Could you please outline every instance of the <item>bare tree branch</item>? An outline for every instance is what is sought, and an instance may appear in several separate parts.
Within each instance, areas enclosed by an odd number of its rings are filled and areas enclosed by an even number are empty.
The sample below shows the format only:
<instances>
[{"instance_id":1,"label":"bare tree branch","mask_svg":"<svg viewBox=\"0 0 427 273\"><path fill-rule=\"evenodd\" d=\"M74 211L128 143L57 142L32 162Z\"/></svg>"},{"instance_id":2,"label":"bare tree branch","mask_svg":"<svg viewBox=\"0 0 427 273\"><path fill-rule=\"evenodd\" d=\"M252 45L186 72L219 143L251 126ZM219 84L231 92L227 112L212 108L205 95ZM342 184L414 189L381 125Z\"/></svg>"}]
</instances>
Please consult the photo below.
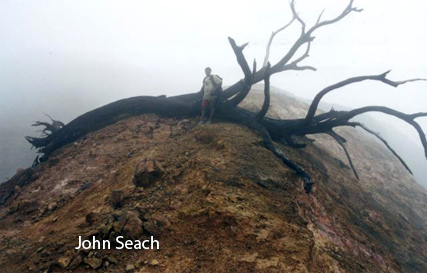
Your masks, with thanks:
<instances>
[{"instance_id":1,"label":"bare tree branch","mask_svg":"<svg viewBox=\"0 0 427 273\"><path fill-rule=\"evenodd\" d=\"M256 74L257 68L257 63L255 58L253 62L252 77L252 81L253 83Z\"/></svg>"},{"instance_id":2,"label":"bare tree branch","mask_svg":"<svg viewBox=\"0 0 427 273\"><path fill-rule=\"evenodd\" d=\"M410 82L419 81L425 81L425 79L414 79L403 81L392 81L386 78L386 77L390 71L385 72L385 73L378 75L362 76L350 78L343 81L327 87L318 93L311 104L306 116L305 121L306 125L307 124L311 123L316 112L319 104L321 100L325 95L334 90L351 84L364 81L369 80L379 81L391 86L396 87L403 84Z\"/></svg>"},{"instance_id":3,"label":"bare tree branch","mask_svg":"<svg viewBox=\"0 0 427 273\"><path fill-rule=\"evenodd\" d=\"M262 108L261 109L258 114L255 115L254 119L257 121L263 119L268 111L270 104L270 70L271 66L269 62L265 70L264 85L264 96L265 96Z\"/></svg>"},{"instance_id":4,"label":"bare tree branch","mask_svg":"<svg viewBox=\"0 0 427 273\"><path fill-rule=\"evenodd\" d=\"M308 42L306 50L304 54L300 57L291 63L297 64L302 61L306 58L309 57L309 53L311 48L311 42Z\"/></svg>"},{"instance_id":5,"label":"bare tree branch","mask_svg":"<svg viewBox=\"0 0 427 273\"><path fill-rule=\"evenodd\" d=\"M288 136L284 136L282 139L282 141L286 143L289 146L293 148L300 149L304 148L308 145L304 143L299 143L295 142L292 138Z\"/></svg>"},{"instance_id":6,"label":"bare tree branch","mask_svg":"<svg viewBox=\"0 0 427 273\"><path fill-rule=\"evenodd\" d=\"M302 179L304 184L304 188L307 194L308 194L312 191L312 187L314 183L314 182L311 176L300 166L296 163L290 159L278 148L275 145L271 144L270 145L266 145L267 148L275 154L275 156L282 160L282 162L295 171L297 175L299 175Z\"/></svg>"},{"instance_id":7,"label":"bare tree branch","mask_svg":"<svg viewBox=\"0 0 427 273\"><path fill-rule=\"evenodd\" d=\"M278 71L295 70L309 70L316 71L317 69L311 66L298 66L298 63L302 61L306 58L309 57L309 53L311 46L311 42L308 42L306 51L305 52L303 55L291 63L286 65L280 70Z\"/></svg>"},{"instance_id":8,"label":"bare tree branch","mask_svg":"<svg viewBox=\"0 0 427 273\"><path fill-rule=\"evenodd\" d=\"M355 176L359 181L359 177L357 172L353 164L352 160L348 151L344 143L346 142L342 140L345 139L332 130L329 131L325 133L327 134L336 140L337 143L341 146L344 151Z\"/></svg>"},{"instance_id":9,"label":"bare tree branch","mask_svg":"<svg viewBox=\"0 0 427 273\"><path fill-rule=\"evenodd\" d=\"M53 130L55 129L53 129L51 124L47 122L35 121L35 123L30 126L45 126L45 128L44 129L39 132L42 132L44 135L47 131L52 132Z\"/></svg>"},{"instance_id":10,"label":"bare tree branch","mask_svg":"<svg viewBox=\"0 0 427 273\"><path fill-rule=\"evenodd\" d=\"M325 10L326 9L322 10L322 11L319 16L316 22L316 24L317 26L320 22L322 16Z\"/></svg>"},{"instance_id":11,"label":"bare tree branch","mask_svg":"<svg viewBox=\"0 0 427 273\"><path fill-rule=\"evenodd\" d=\"M416 118L423 117L427 117L427 113L406 114L390 108L381 106L368 106L349 111L339 112L339 116L329 121L325 121L320 125L330 128L341 126L345 125L348 121L356 116L366 113L371 112L378 112L393 116L398 118L406 122L415 128L419 134L420 140L424 148L425 156L427 159L427 141L426 136L423 130L419 124L415 120Z\"/></svg>"},{"instance_id":12,"label":"bare tree branch","mask_svg":"<svg viewBox=\"0 0 427 273\"><path fill-rule=\"evenodd\" d=\"M392 153L401 163L406 169L410 173L413 175L413 173L409 167L406 163L397 153L382 136L377 132L375 132L367 127L363 124L358 122L349 122L348 125L355 127L357 126L361 128L367 132L373 135L381 141Z\"/></svg>"},{"instance_id":13,"label":"bare tree branch","mask_svg":"<svg viewBox=\"0 0 427 273\"><path fill-rule=\"evenodd\" d=\"M56 127L57 128L61 128L65 126L66 125L62 122L58 120L54 120L51 116L45 113L43 114L46 115L52 122L52 126Z\"/></svg>"},{"instance_id":14,"label":"bare tree branch","mask_svg":"<svg viewBox=\"0 0 427 273\"><path fill-rule=\"evenodd\" d=\"M265 147L269 150L286 165L291 169L295 171L297 175L298 175L302 178L305 191L308 195L312 191L312 187L314 183L312 178L309 173L308 173L298 164L289 158L276 146L271 138L270 134L266 128L261 124L253 119L244 119L244 122L248 127L253 129L258 132L261 136L263 140ZM233 108L233 116L235 117L239 115L235 108Z\"/></svg>"},{"instance_id":15,"label":"bare tree branch","mask_svg":"<svg viewBox=\"0 0 427 273\"><path fill-rule=\"evenodd\" d=\"M277 34L284 30L288 27L294 22L296 18L294 16L291 21L289 23L275 31L273 31L271 35L268 43L266 49L266 53L263 64L263 67L266 67L268 62L269 62L270 49L272 44L273 40Z\"/></svg>"},{"instance_id":16,"label":"bare tree branch","mask_svg":"<svg viewBox=\"0 0 427 273\"><path fill-rule=\"evenodd\" d=\"M61 121L52 119L52 117L44 113L51 121L51 123L46 122L36 121L32 126L42 126L46 127L42 130L41 129L42 134L47 135L48 135L55 132L59 130L66 125L62 122Z\"/></svg>"},{"instance_id":17,"label":"bare tree branch","mask_svg":"<svg viewBox=\"0 0 427 273\"><path fill-rule=\"evenodd\" d=\"M246 43L241 46L237 46L237 45L234 39L230 37L228 37L229 42L236 56L238 64L239 64L244 74L245 78L245 82L250 83L251 79L251 71L245 57L243 53L244 48L249 44L247 43Z\"/></svg>"},{"instance_id":18,"label":"bare tree branch","mask_svg":"<svg viewBox=\"0 0 427 273\"><path fill-rule=\"evenodd\" d=\"M293 17L298 21L299 21L302 27L302 31L301 35L304 35L305 33L306 24L305 23L301 18L297 12L295 6L295 0L292 0L290 4L290 7L293 14Z\"/></svg>"},{"instance_id":19,"label":"bare tree branch","mask_svg":"<svg viewBox=\"0 0 427 273\"><path fill-rule=\"evenodd\" d=\"M272 65L270 74L274 74L280 72L288 70L311 70L315 71L316 69L310 66L299 67L295 65L286 66L296 53L301 46L315 39L311 36L318 28L335 23L346 17L351 11L358 12L362 11L361 9L353 8L352 5L353 1L350 1L350 3L341 14L332 20L317 23L316 25L312 27L309 31L305 32L303 31L299 38L297 39L286 54L276 64ZM240 80L223 91L223 97L227 99L232 97L241 91L243 87ZM253 80L252 85L263 80L264 74L264 68L259 70L255 76ZM291 9L294 9L293 13L297 14L295 8L293 0L291 3Z\"/></svg>"},{"instance_id":20,"label":"bare tree branch","mask_svg":"<svg viewBox=\"0 0 427 273\"><path fill-rule=\"evenodd\" d=\"M272 68L272 74L283 71L283 69L302 45L313 40L312 33L313 35L314 31L320 28L337 22L344 18L353 11L356 12L360 12L363 10L352 7L353 0L351 0L348 6L344 9L342 13L334 19L316 23L316 24L305 33L305 24L303 20L299 17L295 9L294 1L291 2L291 9L293 14L297 16L297 20L302 24L302 32L300 36L285 56L276 64ZM285 70L291 70L289 68ZM320 15L319 20L320 22Z\"/></svg>"},{"instance_id":21,"label":"bare tree branch","mask_svg":"<svg viewBox=\"0 0 427 273\"><path fill-rule=\"evenodd\" d=\"M240 82L243 86L242 90L234 97L231 99L229 101L231 105L236 106L246 97L250 90L252 84L252 80L253 76L250 69L245 57L243 53L243 49L247 46L248 43L245 44L241 46L237 46L235 41L232 37L228 37L228 39L233 50L236 56L238 63L240 66L243 72L245 77L243 81ZM256 62L255 64L254 63L256 69Z\"/></svg>"},{"instance_id":22,"label":"bare tree branch","mask_svg":"<svg viewBox=\"0 0 427 273\"><path fill-rule=\"evenodd\" d=\"M333 19L320 22L320 15L318 21L311 29L307 31L307 34L310 35L316 30L321 27L333 24L339 21L344 18L349 14L352 12L362 12L363 10L364 9L359 9L352 6L354 1L355 0L351 0L348 5L343 11L342 13L335 18Z\"/></svg>"},{"instance_id":23,"label":"bare tree branch","mask_svg":"<svg viewBox=\"0 0 427 273\"><path fill-rule=\"evenodd\" d=\"M316 71L318 70L314 67L312 66L304 66L290 65L286 65L281 71L281 72L284 71L292 70L297 71L303 71L307 70Z\"/></svg>"}]
</instances>

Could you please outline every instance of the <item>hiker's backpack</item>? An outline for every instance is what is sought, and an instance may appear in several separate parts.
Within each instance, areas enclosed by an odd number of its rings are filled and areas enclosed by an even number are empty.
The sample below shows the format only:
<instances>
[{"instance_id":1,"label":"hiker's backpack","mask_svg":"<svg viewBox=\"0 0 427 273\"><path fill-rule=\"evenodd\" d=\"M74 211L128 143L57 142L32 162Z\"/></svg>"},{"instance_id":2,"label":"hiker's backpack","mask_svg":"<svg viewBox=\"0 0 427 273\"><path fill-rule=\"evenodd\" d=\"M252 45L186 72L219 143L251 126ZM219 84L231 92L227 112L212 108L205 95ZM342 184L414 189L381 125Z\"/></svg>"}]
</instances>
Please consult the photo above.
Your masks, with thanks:
<instances>
[{"instance_id":1,"label":"hiker's backpack","mask_svg":"<svg viewBox=\"0 0 427 273\"><path fill-rule=\"evenodd\" d=\"M211 81L213 85L215 90L214 94L218 95L222 92L222 88L221 85L216 84L216 83L213 78L213 76L214 76L218 77L221 81L222 83L222 78L220 76L216 75L211 75L209 76Z\"/></svg>"}]
</instances>

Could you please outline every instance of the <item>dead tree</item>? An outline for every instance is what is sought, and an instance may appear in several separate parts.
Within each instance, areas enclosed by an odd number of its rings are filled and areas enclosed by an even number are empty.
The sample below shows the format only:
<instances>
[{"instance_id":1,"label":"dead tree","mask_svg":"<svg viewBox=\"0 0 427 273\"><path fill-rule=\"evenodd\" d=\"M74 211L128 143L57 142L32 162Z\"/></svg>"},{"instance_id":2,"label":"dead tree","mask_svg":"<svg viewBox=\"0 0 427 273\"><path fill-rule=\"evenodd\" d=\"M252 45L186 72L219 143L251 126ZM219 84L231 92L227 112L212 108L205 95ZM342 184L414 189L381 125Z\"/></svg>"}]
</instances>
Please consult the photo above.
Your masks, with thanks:
<instances>
[{"instance_id":1,"label":"dead tree","mask_svg":"<svg viewBox=\"0 0 427 273\"><path fill-rule=\"evenodd\" d=\"M66 125L62 122L61 121L52 119L52 117L46 114L45 114L51 121L51 123L48 122L36 121L35 122L32 126L44 126L45 128L41 131L42 133L42 135L49 135L58 131L63 127ZM27 137L27 139L28 141L28 138L32 138L31 137Z\"/></svg>"},{"instance_id":2,"label":"dead tree","mask_svg":"<svg viewBox=\"0 0 427 273\"><path fill-rule=\"evenodd\" d=\"M360 127L379 138L403 164L410 171L406 164L379 134L359 123L351 121L354 117L370 112L380 112L401 119L414 127L418 132L427 157L427 141L423 130L415 119L427 116L427 113L406 114L384 106L368 106L348 111L331 111L316 115L317 108L320 102L325 95L342 87L364 81L377 81L395 87L409 82L423 80L419 79L400 81L394 81L387 78L389 71L376 75L361 76L348 79L325 88L318 93L310 106L305 118L280 120L266 117L270 102L269 84L270 76L277 73L293 70L317 70L313 67L301 64L309 55L311 44L315 38L314 34L319 29L338 22L354 12L359 12L363 10L354 7L351 0L342 12L334 18L329 20L322 20L322 13L313 27L307 28L306 23L297 13L294 0L290 4L293 16L289 23L272 34L267 46L266 55L262 67L257 69L255 60L251 71L243 52L247 43L240 46L231 38L228 39L245 77L224 90L218 105L216 117L223 120L242 124L254 130L262 137L265 147L302 178L306 192L310 192L314 183L309 173L288 157L274 143L283 141L294 147L303 148L304 144L294 143L291 137L318 134L327 134L333 137L345 151L355 175L358 176L345 145L345 139L334 132L335 128L347 126L354 127ZM134 97L117 101L89 112L77 118L69 123L60 130L42 138L27 137L28 141L42 153L41 161L45 161L52 152L66 144L74 141L90 132L104 127L126 117L140 114L153 113L163 116L180 118L199 115L202 96L201 92L197 92L171 97L161 96L157 97L147 96ZM295 22L301 24L301 34L282 58L277 63L270 65L269 60L269 55L274 36ZM261 81L265 83L265 99L261 109L257 114L238 107L239 103L243 101L250 91L252 85ZM304 45L306 48L301 56L295 56Z\"/></svg>"}]
</instances>

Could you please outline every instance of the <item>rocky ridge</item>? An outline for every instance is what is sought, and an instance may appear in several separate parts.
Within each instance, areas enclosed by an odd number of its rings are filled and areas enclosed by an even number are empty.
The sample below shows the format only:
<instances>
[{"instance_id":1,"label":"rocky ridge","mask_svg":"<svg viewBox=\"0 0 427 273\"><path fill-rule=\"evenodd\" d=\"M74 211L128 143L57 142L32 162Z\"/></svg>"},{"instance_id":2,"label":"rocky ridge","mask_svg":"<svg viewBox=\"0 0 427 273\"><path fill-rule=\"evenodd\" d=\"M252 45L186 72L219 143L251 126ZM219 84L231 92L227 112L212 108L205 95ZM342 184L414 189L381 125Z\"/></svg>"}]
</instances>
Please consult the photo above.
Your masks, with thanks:
<instances>
[{"instance_id":1,"label":"rocky ridge","mask_svg":"<svg viewBox=\"0 0 427 273\"><path fill-rule=\"evenodd\" d=\"M339 146L326 137L320 136L304 150L297 150L278 144L283 151L309 171L317 182L312 195L305 195L298 177L262 146L260 138L245 127L227 123L198 126L194 119L180 120L166 119L153 115L144 115L126 119L87 135L82 139L57 151L44 163L31 170L19 171L0 192L0 197L4 197L7 187L13 193L0 207L0 264L5 272L62 272L67 271L146 272L427 272L427 194L406 172L386 149L373 139L358 131L341 130L350 143L349 148L361 177L360 181L356 180L348 167ZM129 239L148 239L153 235L160 243L160 250L92 250L76 251L78 237L115 240L119 235ZM273 95L271 116L294 117L304 112L305 104L285 95ZM243 106L250 109L259 107L260 92L252 92L252 100Z\"/></svg>"}]
</instances>

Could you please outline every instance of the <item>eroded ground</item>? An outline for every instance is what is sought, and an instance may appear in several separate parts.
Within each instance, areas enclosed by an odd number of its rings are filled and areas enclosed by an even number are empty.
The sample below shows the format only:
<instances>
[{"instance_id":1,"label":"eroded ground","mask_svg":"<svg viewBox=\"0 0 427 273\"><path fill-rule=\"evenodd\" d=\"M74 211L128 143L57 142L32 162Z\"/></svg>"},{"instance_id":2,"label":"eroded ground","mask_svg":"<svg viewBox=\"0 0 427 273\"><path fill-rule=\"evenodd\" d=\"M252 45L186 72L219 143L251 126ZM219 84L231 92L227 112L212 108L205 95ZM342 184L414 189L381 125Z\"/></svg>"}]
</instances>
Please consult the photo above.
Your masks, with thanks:
<instances>
[{"instance_id":1,"label":"eroded ground","mask_svg":"<svg viewBox=\"0 0 427 273\"><path fill-rule=\"evenodd\" d=\"M35 170L36 180L27 186L15 189L15 194L4 204L0 206L0 264L3 272L76 271L137 272L427 272L426 216L421 208L427 201L427 194L406 180L383 188L372 186L379 173L369 172L359 181L353 178L352 172L339 157L322 149L322 141L303 150L296 150L281 146L284 151L312 174L316 184L313 194L305 195L299 178L263 147L258 136L242 126L225 123L196 126L197 121L165 119L152 115L145 115L127 119L88 135L84 138L59 150ZM75 251L79 236L86 238L113 239L117 235L145 239L154 236L160 243L160 250L109 250ZM113 195L118 193L123 197L122 206L117 208ZM399 170L392 174L402 178Z\"/></svg>"}]
</instances>

